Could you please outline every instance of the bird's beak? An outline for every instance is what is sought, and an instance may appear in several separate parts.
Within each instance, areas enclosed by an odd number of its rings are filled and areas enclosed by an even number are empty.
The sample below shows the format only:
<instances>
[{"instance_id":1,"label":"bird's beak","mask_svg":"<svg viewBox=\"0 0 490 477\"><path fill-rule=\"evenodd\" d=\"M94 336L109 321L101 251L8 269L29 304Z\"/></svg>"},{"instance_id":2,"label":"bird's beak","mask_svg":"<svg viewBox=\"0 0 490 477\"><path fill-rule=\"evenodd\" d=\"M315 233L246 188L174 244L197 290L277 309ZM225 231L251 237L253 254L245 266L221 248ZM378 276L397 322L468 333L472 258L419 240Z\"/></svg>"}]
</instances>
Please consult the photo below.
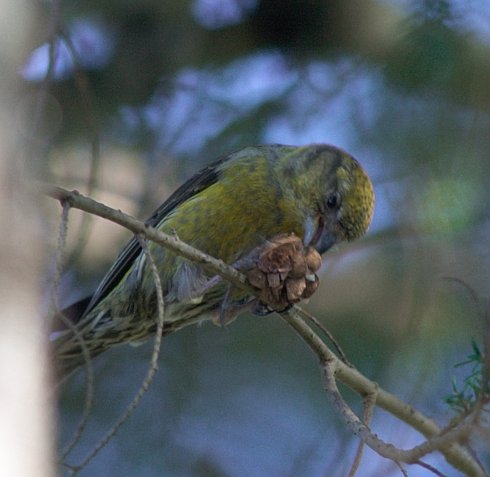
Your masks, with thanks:
<instances>
[{"instance_id":1,"label":"bird's beak","mask_svg":"<svg viewBox=\"0 0 490 477\"><path fill-rule=\"evenodd\" d=\"M316 249L318 253L322 255L336 243L336 236L330 231L326 228L325 220L323 216L319 216L317 220L315 221L312 220L307 223L307 230L306 230L304 243L308 246L312 246ZM312 224L315 223L315 226Z\"/></svg>"},{"instance_id":2,"label":"bird's beak","mask_svg":"<svg viewBox=\"0 0 490 477\"><path fill-rule=\"evenodd\" d=\"M324 228L321 233L316 243L312 244L319 254L322 255L333 246L336 242L336 237L329 231Z\"/></svg>"}]
</instances>

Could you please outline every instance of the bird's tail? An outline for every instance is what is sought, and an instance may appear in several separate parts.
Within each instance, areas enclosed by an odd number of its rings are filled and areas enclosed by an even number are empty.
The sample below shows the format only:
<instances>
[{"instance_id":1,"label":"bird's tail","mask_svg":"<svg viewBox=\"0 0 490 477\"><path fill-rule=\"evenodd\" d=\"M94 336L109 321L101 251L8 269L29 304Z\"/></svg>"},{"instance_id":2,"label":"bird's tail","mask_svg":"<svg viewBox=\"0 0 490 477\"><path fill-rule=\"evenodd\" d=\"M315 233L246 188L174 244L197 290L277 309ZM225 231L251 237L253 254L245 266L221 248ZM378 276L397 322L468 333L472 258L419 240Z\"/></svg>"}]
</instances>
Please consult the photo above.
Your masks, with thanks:
<instances>
[{"instance_id":1,"label":"bird's tail","mask_svg":"<svg viewBox=\"0 0 490 477\"><path fill-rule=\"evenodd\" d=\"M150 308L145 311L133 309L129 312L119 315L109 308L88 308L92 298L89 297L63 309L55 319L56 324L50 336L56 374L59 380L63 380L79 367L85 366L94 358L105 351L117 345L127 344L138 345L146 341L155 331L157 327L157 311ZM166 320L162 334L166 335L179 329L201 320L201 314L208 306L192 305L178 310L176 319Z\"/></svg>"},{"instance_id":2,"label":"bird's tail","mask_svg":"<svg viewBox=\"0 0 490 477\"><path fill-rule=\"evenodd\" d=\"M105 350L102 348L95 349L89 341L83 339L81 322L87 308L91 300L91 295L72 304L62 310L54 317L52 331L50 335L50 339L53 351L54 366L58 379L62 380L68 376L79 367L87 363L87 361L93 358Z\"/></svg>"},{"instance_id":3,"label":"bird's tail","mask_svg":"<svg viewBox=\"0 0 490 477\"><path fill-rule=\"evenodd\" d=\"M90 297L75 303L61 312L60 316L56 317L57 326L52 329L51 340L57 375L61 381L78 368L85 365L98 355L114 346L127 343L135 345L140 344L147 340L157 329L158 310L153 307L144 306L139 308L133 304L133 308L120 314L109 308L90 308L91 299ZM176 302L165 303L164 312L163 335L167 335L187 326L209 319L215 321L220 315L221 304L223 292L219 287L210 291L202 301L184 303Z\"/></svg>"}]
</instances>

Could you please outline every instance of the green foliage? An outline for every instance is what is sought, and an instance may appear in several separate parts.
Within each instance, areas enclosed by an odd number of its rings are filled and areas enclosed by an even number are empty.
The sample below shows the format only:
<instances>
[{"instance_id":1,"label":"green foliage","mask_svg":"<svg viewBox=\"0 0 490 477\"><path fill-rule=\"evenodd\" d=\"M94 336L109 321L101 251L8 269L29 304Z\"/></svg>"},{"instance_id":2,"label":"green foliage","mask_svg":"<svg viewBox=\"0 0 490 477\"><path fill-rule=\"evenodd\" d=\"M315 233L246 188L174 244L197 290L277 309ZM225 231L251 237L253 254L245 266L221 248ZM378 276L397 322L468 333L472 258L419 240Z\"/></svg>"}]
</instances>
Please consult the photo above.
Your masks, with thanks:
<instances>
[{"instance_id":1,"label":"green foliage","mask_svg":"<svg viewBox=\"0 0 490 477\"><path fill-rule=\"evenodd\" d=\"M469 178L454 177L444 178L441 177L437 180L432 180L426 185L425 190L421 193L418 205L418 218L420 223L428 232L439 233L451 233L464 231L469 224L474 223L475 217L479 211L481 194L476 181L470 181Z\"/></svg>"},{"instance_id":2,"label":"green foliage","mask_svg":"<svg viewBox=\"0 0 490 477\"><path fill-rule=\"evenodd\" d=\"M480 400L483 392L487 397L490 393L490 381L488 375L484 377L485 359L485 355L480 348L474 338L471 341L472 351L467 357L467 359L455 365L455 368L465 367L469 367L469 373L464 379L462 385L458 385L456 378L453 378L452 385L452 394L445 399L446 403L455 411L459 413L465 413L470 411L479 398ZM484 379L487 382L483 383Z\"/></svg>"}]
</instances>

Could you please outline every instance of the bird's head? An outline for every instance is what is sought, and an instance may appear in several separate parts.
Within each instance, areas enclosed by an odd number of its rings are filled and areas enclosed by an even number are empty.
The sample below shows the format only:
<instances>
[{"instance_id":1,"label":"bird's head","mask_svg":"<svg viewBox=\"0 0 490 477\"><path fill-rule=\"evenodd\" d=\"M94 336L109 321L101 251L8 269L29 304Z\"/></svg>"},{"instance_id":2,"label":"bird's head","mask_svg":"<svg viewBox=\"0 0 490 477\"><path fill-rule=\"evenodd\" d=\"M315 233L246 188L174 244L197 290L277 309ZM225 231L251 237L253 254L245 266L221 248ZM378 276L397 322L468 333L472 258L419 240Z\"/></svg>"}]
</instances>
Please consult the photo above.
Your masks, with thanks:
<instances>
[{"instance_id":1,"label":"bird's head","mask_svg":"<svg viewBox=\"0 0 490 477\"><path fill-rule=\"evenodd\" d=\"M296 203L302 205L305 221L304 244L313 246L321 255L336 243L355 240L365 234L371 221L374 208L374 192L372 182L360 165L351 155L336 147L328 145L317 145L297 149L283 164L283 173L287 176L296 178L289 183Z\"/></svg>"}]
</instances>

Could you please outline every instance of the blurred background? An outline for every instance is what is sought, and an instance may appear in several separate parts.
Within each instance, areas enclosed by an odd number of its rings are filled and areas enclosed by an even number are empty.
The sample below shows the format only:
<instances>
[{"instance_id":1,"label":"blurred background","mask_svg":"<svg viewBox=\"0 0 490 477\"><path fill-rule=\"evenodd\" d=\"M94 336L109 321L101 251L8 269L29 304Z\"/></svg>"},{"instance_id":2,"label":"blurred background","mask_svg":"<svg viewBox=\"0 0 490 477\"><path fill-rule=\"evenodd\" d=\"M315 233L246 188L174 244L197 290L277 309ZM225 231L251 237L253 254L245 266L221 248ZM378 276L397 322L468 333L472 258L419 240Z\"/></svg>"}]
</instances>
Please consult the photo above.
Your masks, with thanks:
<instances>
[{"instance_id":1,"label":"blurred background","mask_svg":"<svg viewBox=\"0 0 490 477\"><path fill-rule=\"evenodd\" d=\"M359 371L444 425L455 414L444 401L471 371L471 367L453 367L470 355L472 338L481 344L483 328L470 288L483 298L489 295L490 8L488 0L398 0L221 0L55 1L38 2L30 40L17 75L23 90L12 117L21 123L31 170L36 178L80 191L143 219L186 179L213 159L247 145L263 143L303 144L326 141L346 149L361 162L374 181L377 202L373 224L365 239L328 252L321 272L321 288L306 306L328 327ZM323 391L315 358L279 317L265 317L242 316L225 330L209 324L188 328L164 340L158 374L140 406L105 449L79 474L83 476L244 476L345 476L358 443L334 414ZM76 465L95 445L129 403L145 375L151 352L152 342L138 348L120 347L96 359L95 407L84 436L66 461ZM67 305L92 291L131 234L115 225L71 211L66 255L68 264L59 292L61 305ZM68 442L80 419L86 387L82 372L62 387L58 419L60 448ZM43 235L49 249L42 278L48 304L54 272L60 207L48 198L42 205L45 216ZM378 435L402 448L420 443L421 436L376 409L373 428ZM400 475L396 466L366 449L358 476ZM436 455L424 459L448 476L460 475ZM478 437L473 442L482 460L490 463L489 443ZM358 412L363 408L359 398L344 388L346 398ZM410 476L430 475L426 469L410 467Z\"/></svg>"}]
</instances>

